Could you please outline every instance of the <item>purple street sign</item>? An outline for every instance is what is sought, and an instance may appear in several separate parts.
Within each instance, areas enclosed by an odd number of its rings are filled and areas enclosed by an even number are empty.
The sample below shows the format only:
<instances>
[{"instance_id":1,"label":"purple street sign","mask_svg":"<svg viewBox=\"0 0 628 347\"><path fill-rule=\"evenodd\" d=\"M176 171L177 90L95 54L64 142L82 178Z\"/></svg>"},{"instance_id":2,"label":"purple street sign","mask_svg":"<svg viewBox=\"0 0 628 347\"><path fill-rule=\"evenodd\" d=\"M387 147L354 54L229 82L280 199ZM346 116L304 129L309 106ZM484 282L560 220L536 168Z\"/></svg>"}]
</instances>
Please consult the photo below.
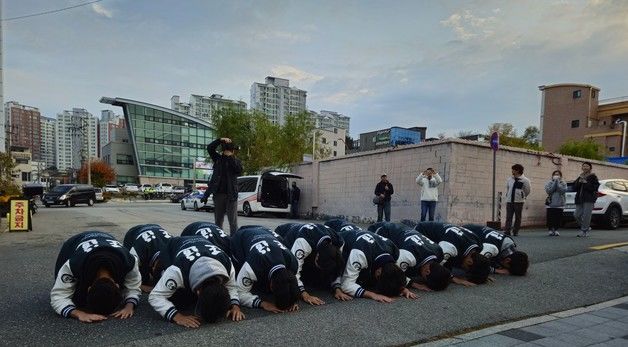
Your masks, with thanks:
<instances>
[{"instance_id":1,"label":"purple street sign","mask_svg":"<svg viewBox=\"0 0 628 347\"><path fill-rule=\"evenodd\" d=\"M499 148L499 135L497 132L493 132L491 136L490 141L491 148L495 151L497 151Z\"/></svg>"}]
</instances>

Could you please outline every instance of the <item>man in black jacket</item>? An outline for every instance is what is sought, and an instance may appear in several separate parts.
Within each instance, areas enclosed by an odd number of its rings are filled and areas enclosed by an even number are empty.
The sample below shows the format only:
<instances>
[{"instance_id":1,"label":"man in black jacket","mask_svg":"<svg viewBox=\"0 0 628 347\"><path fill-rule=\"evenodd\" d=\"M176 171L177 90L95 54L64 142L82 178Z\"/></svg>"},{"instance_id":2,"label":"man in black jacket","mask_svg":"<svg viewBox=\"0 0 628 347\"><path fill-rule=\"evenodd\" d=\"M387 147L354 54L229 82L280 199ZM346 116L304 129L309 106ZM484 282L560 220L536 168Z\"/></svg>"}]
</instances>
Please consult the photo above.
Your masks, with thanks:
<instances>
[{"instance_id":1,"label":"man in black jacket","mask_svg":"<svg viewBox=\"0 0 628 347\"><path fill-rule=\"evenodd\" d=\"M391 196L394 192L393 185L387 180L387 176L388 175L384 174L381 176L381 180L376 186L374 193L379 198L379 202L377 205L378 217L377 221L380 222L383 220L383 215L385 215L385 220L389 222L390 221L391 207Z\"/></svg>"},{"instance_id":2,"label":"man in black jacket","mask_svg":"<svg viewBox=\"0 0 628 347\"><path fill-rule=\"evenodd\" d=\"M592 168L592 164L588 162L584 162L582 165L582 173L574 182L574 189L576 193L575 202L576 207L575 210L574 215L580 227L581 233L576 236L580 237L588 237L588 233L590 229L590 223L594 204L597 198L597 192L600 184L596 175L591 172Z\"/></svg>"},{"instance_id":3,"label":"man in black jacket","mask_svg":"<svg viewBox=\"0 0 628 347\"><path fill-rule=\"evenodd\" d=\"M214 141L207 146L207 150L213 161L213 173L209 181L207 190L205 192L201 202L206 203L210 194L213 194L215 223L222 229L225 212L229 221L230 231L232 234L238 229L237 222L237 201L238 195L237 182L237 178L242 172L242 166L240 160L234 156L235 146L230 138L221 138ZM222 154L217 153L216 149L220 144L222 149Z\"/></svg>"}]
</instances>

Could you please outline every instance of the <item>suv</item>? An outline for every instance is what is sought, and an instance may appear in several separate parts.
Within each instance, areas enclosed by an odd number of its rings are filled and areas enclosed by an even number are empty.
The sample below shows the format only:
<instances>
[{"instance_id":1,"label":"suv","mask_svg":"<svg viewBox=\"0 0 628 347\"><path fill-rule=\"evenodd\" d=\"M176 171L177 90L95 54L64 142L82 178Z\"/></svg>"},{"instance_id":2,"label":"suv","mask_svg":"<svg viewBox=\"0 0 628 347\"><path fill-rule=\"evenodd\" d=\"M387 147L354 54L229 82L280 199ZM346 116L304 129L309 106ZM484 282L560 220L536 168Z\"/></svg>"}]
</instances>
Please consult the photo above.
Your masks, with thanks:
<instances>
[{"instance_id":1,"label":"suv","mask_svg":"<svg viewBox=\"0 0 628 347\"><path fill-rule=\"evenodd\" d=\"M622 221L628 219L628 180L622 179L607 179L605 180L600 180L600 185L598 189L596 202L595 202L592 214L592 222L596 224L602 224L611 229L616 229L621 225ZM573 219L573 215L575 210L575 197L576 193L573 189L573 182L569 182L566 196L566 203L563 212L565 219Z\"/></svg>"},{"instance_id":2,"label":"suv","mask_svg":"<svg viewBox=\"0 0 628 347\"><path fill-rule=\"evenodd\" d=\"M274 171L268 171L261 175L253 176L243 176L237 178L238 194L238 201L237 210L246 216L250 216L254 213L259 212L264 212L279 213L286 216L290 213L290 191L288 178L297 179L301 179L302 177L289 173Z\"/></svg>"},{"instance_id":3,"label":"suv","mask_svg":"<svg viewBox=\"0 0 628 347\"><path fill-rule=\"evenodd\" d=\"M55 187L43 197L43 204L47 207L54 205L64 205L68 207L72 207L78 204L84 203L92 207L96 199L94 187L90 185L78 184L63 184Z\"/></svg>"}]
</instances>

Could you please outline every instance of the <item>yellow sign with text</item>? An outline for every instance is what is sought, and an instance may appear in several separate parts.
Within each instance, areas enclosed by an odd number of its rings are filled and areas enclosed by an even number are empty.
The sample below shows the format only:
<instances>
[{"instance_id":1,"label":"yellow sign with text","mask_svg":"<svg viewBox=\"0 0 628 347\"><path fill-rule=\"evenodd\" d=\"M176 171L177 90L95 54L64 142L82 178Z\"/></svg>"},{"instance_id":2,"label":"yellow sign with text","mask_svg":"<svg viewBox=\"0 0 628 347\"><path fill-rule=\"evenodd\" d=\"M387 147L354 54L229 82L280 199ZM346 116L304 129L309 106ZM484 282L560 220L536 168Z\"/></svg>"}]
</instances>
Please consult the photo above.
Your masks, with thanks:
<instances>
[{"instance_id":1,"label":"yellow sign with text","mask_svg":"<svg viewBox=\"0 0 628 347\"><path fill-rule=\"evenodd\" d=\"M10 202L9 225L9 231L27 231L31 230L30 211L29 200L23 199L11 199Z\"/></svg>"}]
</instances>

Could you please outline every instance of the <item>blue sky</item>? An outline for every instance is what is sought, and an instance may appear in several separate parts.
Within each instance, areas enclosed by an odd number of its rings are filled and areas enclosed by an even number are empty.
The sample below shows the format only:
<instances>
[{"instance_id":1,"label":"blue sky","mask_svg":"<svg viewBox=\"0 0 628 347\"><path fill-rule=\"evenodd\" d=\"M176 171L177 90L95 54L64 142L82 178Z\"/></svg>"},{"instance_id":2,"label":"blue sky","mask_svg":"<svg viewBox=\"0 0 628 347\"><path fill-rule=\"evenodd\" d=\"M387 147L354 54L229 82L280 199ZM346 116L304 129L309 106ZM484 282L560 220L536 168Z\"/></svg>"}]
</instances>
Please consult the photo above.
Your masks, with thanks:
<instances>
[{"instance_id":1,"label":"blue sky","mask_svg":"<svg viewBox=\"0 0 628 347\"><path fill-rule=\"evenodd\" d=\"M292 85L308 91L308 108L333 110L351 116L351 135L392 126L428 126L428 136L452 135L461 130L485 131L492 122L511 122L521 131L528 125L538 125L540 106L539 85L566 82L590 83L600 87L602 99L628 95L628 1L597 0L583 1L244 1L105 0L98 3L54 14L4 23L4 85L5 101L13 100L40 108L44 116L52 116L65 109L82 107L97 115L109 106L98 103L100 96L125 97L169 107L171 96L176 94L186 100L191 93L209 95L215 93L250 103L250 86L270 75L289 78ZM4 0L3 18L79 4L83 0Z\"/></svg>"}]
</instances>

